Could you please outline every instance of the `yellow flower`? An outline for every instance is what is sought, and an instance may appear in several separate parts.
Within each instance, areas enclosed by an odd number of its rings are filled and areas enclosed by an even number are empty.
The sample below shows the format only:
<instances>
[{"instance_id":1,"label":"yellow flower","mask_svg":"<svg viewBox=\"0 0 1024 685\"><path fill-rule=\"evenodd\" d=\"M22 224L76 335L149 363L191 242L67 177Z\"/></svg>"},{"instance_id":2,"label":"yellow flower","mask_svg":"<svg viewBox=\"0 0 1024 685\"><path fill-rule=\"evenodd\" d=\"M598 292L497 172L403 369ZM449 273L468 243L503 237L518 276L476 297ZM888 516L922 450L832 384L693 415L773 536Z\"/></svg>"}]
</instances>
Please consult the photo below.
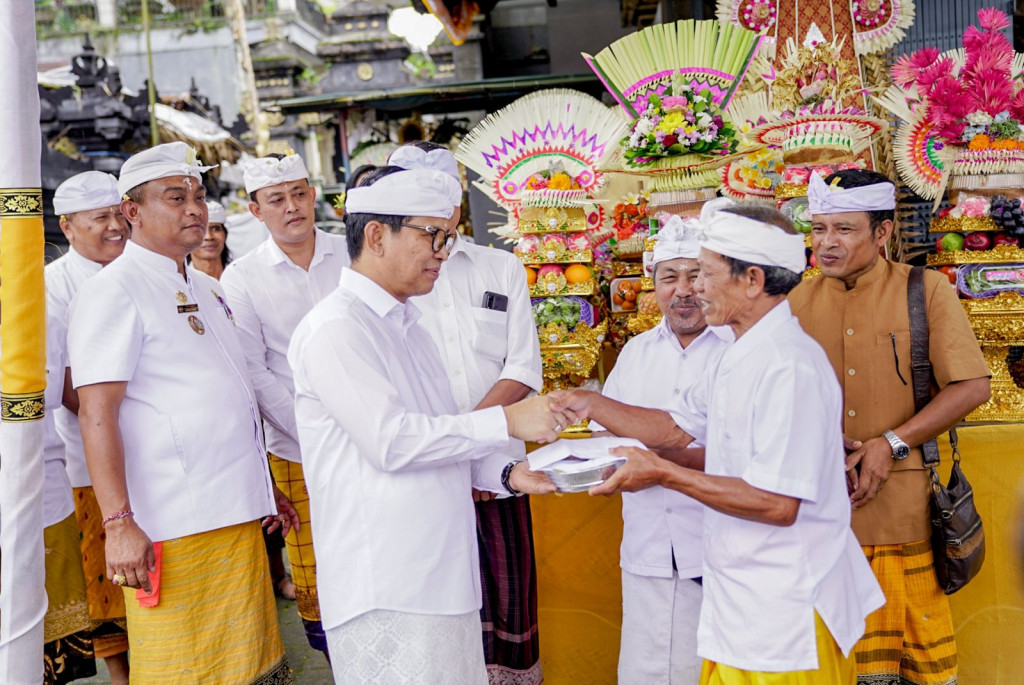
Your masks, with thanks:
<instances>
[{"instance_id":1,"label":"yellow flower","mask_svg":"<svg viewBox=\"0 0 1024 685\"><path fill-rule=\"evenodd\" d=\"M572 183L572 181L567 174L561 173L556 173L549 178L548 188L552 190L570 190Z\"/></svg>"},{"instance_id":2,"label":"yellow flower","mask_svg":"<svg viewBox=\"0 0 1024 685\"><path fill-rule=\"evenodd\" d=\"M657 129L666 133L673 133L676 129L685 124L685 119L683 114L679 112L671 112L666 115L657 126Z\"/></svg>"}]
</instances>

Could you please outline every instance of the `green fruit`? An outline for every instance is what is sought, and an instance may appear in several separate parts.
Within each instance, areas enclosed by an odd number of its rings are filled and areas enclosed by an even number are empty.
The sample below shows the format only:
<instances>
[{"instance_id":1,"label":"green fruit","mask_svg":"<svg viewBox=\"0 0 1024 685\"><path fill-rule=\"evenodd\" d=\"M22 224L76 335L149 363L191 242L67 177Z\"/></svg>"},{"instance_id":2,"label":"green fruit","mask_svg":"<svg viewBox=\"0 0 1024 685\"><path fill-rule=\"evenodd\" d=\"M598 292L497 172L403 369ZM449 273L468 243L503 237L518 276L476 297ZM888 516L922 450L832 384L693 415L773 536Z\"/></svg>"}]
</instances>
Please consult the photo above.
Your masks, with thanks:
<instances>
[{"instance_id":1,"label":"green fruit","mask_svg":"<svg viewBox=\"0 0 1024 685\"><path fill-rule=\"evenodd\" d=\"M944 251L959 251L963 249L964 243L964 236L957 233L948 233L941 239L940 244Z\"/></svg>"}]
</instances>

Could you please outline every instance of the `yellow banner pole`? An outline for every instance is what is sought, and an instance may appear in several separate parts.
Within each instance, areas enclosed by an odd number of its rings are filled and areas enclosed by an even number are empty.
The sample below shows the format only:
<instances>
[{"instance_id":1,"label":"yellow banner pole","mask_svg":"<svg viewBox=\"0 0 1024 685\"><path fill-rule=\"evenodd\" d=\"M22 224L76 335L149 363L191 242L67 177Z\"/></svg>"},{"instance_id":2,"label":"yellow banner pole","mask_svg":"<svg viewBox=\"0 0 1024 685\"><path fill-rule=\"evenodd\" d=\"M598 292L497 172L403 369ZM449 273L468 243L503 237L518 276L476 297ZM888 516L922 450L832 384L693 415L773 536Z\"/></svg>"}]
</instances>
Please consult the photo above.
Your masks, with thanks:
<instances>
[{"instance_id":1,"label":"yellow banner pole","mask_svg":"<svg viewBox=\"0 0 1024 685\"><path fill-rule=\"evenodd\" d=\"M0 683L40 683L43 675L43 617L45 610L42 496L43 478L43 430L45 375L45 295L43 273L44 241L40 166L41 154L40 110L36 79L36 63L34 3L0 2L0 88L0 147L5 161L0 167L0 650Z\"/></svg>"}]
</instances>

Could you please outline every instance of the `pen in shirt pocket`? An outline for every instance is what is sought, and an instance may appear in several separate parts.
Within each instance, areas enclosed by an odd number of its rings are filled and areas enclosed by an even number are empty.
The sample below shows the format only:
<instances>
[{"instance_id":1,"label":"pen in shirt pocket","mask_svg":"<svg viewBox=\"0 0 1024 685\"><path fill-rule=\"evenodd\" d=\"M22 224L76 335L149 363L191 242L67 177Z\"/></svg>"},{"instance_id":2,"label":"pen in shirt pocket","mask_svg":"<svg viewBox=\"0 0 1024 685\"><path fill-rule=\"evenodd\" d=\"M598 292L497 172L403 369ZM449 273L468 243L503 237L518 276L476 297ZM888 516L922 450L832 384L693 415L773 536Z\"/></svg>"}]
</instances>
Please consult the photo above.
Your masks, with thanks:
<instances>
[{"instance_id":1,"label":"pen in shirt pocket","mask_svg":"<svg viewBox=\"0 0 1024 685\"><path fill-rule=\"evenodd\" d=\"M902 375L899 368L899 359L896 344L895 332L890 332L890 336L894 358L896 372L903 385L907 386L907 382Z\"/></svg>"}]
</instances>

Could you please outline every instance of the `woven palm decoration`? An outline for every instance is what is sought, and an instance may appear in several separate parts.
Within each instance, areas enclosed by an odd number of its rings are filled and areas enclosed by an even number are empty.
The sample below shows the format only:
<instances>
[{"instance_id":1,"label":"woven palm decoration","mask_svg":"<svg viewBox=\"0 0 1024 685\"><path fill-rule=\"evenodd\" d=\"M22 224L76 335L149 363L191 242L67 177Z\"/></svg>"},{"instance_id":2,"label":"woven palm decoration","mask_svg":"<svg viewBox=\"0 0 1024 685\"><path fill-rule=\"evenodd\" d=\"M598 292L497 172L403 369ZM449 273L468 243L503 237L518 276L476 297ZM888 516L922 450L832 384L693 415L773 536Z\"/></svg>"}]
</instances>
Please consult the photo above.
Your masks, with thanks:
<instances>
[{"instance_id":1,"label":"woven palm decoration","mask_svg":"<svg viewBox=\"0 0 1024 685\"><path fill-rule=\"evenodd\" d=\"M507 209L513 209L523 202L550 205L563 205L581 202L594 196L604 181L603 163L615 150L619 141L627 132L628 122L622 114L589 95L569 89L549 89L526 95L487 117L469 132L454 154L458 160L481 175L477 185L489 196Z\"/></svg>"},{"instance_id":2,"label":"woven palm decoration","mask_svg":"<svg viewBox=\"0 0 1024 685\"><path fill-rule=\"evenodd\" d=\"M978 11L979 27L969 26L964 34L964 48L940 54L936 48L925 48L899 59L891 69L895 84L876 100L902 120L894 140L894 155L901 178L921 197L939 200L949 182L955 187L1022 187L1024 180L1024 54L1015 52L1002 32L1011 25L1009 17L994 8Z\"/></svg>"},{"instance_id":3,"label":"woven palm decoration","mask_svg":"<svg viewBox=\"0 0 1024 685\"><path fill-rule=\"evenodd\" d=\"M758 49L759 35L741 28L712 21L685 20L667 24L658 24L618 40L594 56L582 55L632 121L629 135L622 139L618 154L609 163L619 169L655 176L649 185L653 190L709 187L717 184L718 176L714 169L736 155L740 140L736 129L724 114Z\"/></svg>"}]
</instances>

